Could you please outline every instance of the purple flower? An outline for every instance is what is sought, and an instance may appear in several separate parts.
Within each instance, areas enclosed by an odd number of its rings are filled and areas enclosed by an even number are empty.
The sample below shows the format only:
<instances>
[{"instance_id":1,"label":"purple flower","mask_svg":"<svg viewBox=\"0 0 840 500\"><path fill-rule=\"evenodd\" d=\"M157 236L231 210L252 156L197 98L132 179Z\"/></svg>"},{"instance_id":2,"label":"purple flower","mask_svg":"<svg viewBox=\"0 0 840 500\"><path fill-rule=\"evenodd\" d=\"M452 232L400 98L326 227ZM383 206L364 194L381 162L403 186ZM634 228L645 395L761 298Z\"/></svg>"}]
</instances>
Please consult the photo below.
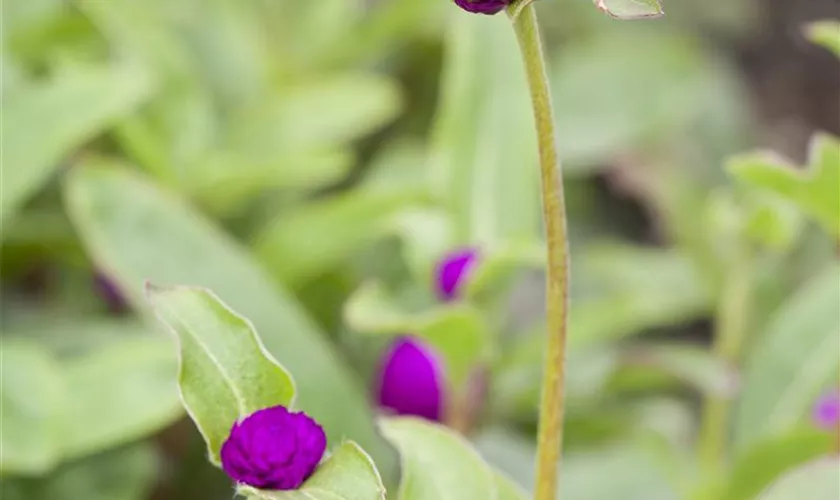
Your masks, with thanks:
<instances>
[{"instance_id":1,"label":"purple flower","mask_svg":"<svg viewBox=\"0 0 840 500\"><path fill-rule=\"evenodd\" d=\"M450 253L445 256L438 265L436 272L437 284L437 291L442 300L450 301L458 297L461 288L468 278L477 263L478 257L477 249L469 248Z\"/></svg>"},{"instance_id":2,"label":"purple flower","mask_svg":"<svg viewBox=\"0 0 840 500\"><path fill-rule=\"evenodd\" d=\"M498 13L510 4L512 0L455 0L455 3L463 9L469 12L476 13L486 14L490 15Z\"/></svg>"},{"instance_id":3,"label":"purple flower","mask_svg":"<svg viewBox=\"0 0 840 500\"><path fill-rule=\"evenodd\" d=\"M840 390L835 390L825 394L817 400L812 411L812 419L815 425L823 429L830 430L836 428L840 425Z\"/></svg>"},{"instance_id":4,"label":"purple flower","mask_svg":"<svg viewBox=\"0 0 840 500\"><path fill-rule=\"evenodd\" d=\"M95 273L93 285L97 293L107 306L110 311L116 313L124 312L127 308L127 303L122 293L117 287L113 281L105 275L101 273Z\"/></svg>"},{"instance_id":5,"label":"purple flower","mask_svg":"<svg viewBox=\"0 0 840 500\"><path fill-rule=\"evenodd\" d=\"M221 460L224 471L234 480L260 489L273 490L289 490L298 488L312 473L320 462L326 447L326 437L323 430L318 423L302 412L291 412L281 405L257 411L233 425L229 436L221 448Z\"/></svg>"},{"instance_id":6,"label":"purple flower","mask_svg":"<svg viewBox=\"0 0 840 500\"><path fill-rule=\"evenodd\" d=\"M443 394L445 381L441 362L432 348L416 338L404 336L395 340L384 358L378 381L377 395L380 406L389 409L398 414L419 416L434 421L440 421L443 416L444 395Z\"/></svg>"}]
</instances>

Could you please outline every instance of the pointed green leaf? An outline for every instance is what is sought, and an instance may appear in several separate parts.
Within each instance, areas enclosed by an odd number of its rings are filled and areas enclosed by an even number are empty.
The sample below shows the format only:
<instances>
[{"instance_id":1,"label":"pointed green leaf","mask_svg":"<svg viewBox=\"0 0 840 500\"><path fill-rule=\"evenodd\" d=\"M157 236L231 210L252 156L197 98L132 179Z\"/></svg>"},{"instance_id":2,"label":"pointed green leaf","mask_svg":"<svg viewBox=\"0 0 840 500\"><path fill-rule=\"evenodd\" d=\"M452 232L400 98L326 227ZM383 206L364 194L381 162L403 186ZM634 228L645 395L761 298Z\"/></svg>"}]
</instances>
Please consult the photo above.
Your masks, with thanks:
<instances>
[{"instance_id":1,"label":"pointed green leaf","mask_svg":"<svg viewBox=\"0 0 840 500\"><path fill-rule=\"evenodd\" d=\"M292 150L306 150L333 145L360 138L376 130L394 118L399 112L402 106L400 90L392 80L371 74L345 74L337 77L326 77L303 83L261 100L236 121L237 126L232 133L235 146L258 152L262 149L276 150L278 143ZM317 108L329 112L314 112Z\"/></svg>"},{"instance_id":2,"label":"pointed green leaf","mask_svg":"<svg viewBox=\"0 0 840 500\"><path fill-rule=\"evenodd\" d=\"M356 160L349 151L340 150L287 154L252 155L237 151L214 150L191 165L183 175L187 189L206 206L219 213L231 213L263 192L274 189L313 189L338 181L348 173Z\"/></svg>"},{"instance_id":3,"label":"pointed green leaf","mask_svg":"<svg viewBox=\"0 0 840 500\"><path fill-rule=\"evenodd\" d=\"M402 477L397 498L401 500L442 500L493 499L497 498L493 472L473 448L456 433L444 427L414 418L399 417L383 419L379 425L384 435L401 453Z\"/></svg>"},{"instance_id":4,"label":"pointed green leaf","mask_svg":"<svg viewBox=\"0 0 840 500\"><path fill-rule=\"evenodd\" d=\"M840 22L829 20L824 20L809 24L806 29L806 36L814 43L821 45L834 53L838 57L840 57Z\"/></svg>"},{"instance_id":5,"label":"pointed green leaf","mask_svg":"<svg viewBox=\"0 0 840 500\"><path fill-rule=\"evenodd\" d=\"M618 19L639 19L661 17L664 13L661 4L659 0L594 0L597 7L611 16Z\"/></svg>"},{"instance_id":6,"label":"pointed green leaf","mask_svg":"<svg viewBox=\"0 0 840 500\"><path fill-rule=\"evenodd\" d=\"M832 449L834 437L829 433L816 429L804 428L780 435L776 435L757 443L736 459L731 470L730 479L721 500L750 500L754 498L785 471L829 453Z\"/></svg>"},{"instance_id":7,"label":"pointed green leaf","mask_svg":"<svg viewBox=\"0 0 840 500\"><path fill-rule=\"evenodd\" d=\"M819 460L801 467L785 475L760 496L758 500L793 500L797 499L820 500L835 500L840 497L840 459L833 457Z\"/></svg>"},{"instance_id":8,"label":"pointed green leaf","mask_svg":"<svg viewBox=\"0 0 840 500\"><path fill-rule=\"evenodd\" d=\"M285 212L279 216L256 236L255 250L260 259L274 274L287 283L296 283L312 278L339 265L345 260L392 230L392 220L397 211L418 200L424 195L422 185L400 189L356 189L335 197L312 202L290 212Z\"/></svg>"},{"instance_id":9,"label":"pointed green leaf","mask_svg":"<svg viewBox=\"0 0 840 500\"><path fill-rule=\"evenodd\" d=\"M116 119L132 110L150 94L152 83L148 75L135 67L126 66L105 69L78 68L61 75L51 81L3 95L0 134L2 145L3 182L0 191L0 218L7 219L46 182L73 150L100 133Z\"/></svg>"},{"instance_id":10,"label":"pointed green leaf","mask_svg":"<svg viewBox=\"0 0 840 500\"><path fill-rule=\"evenodd\" d=\"M808 167L804 169L794 168L776 156L764 153L753 153L740 156L729 162L728 171L738 179L755 186L775 193L793 202L804 212L819 221L829 234L836 237L840 236L840 158L840 140L825 134L818 134L811 141Z\"/></svg>"},{"instance_id":11,"label":"pointed green leaf","mask_svg":"<svg viewBox=\"0 0 840 500\"><path fill-rule=\"evenodd\" d=\"M840 300L840 265L831 264L816 275L791 296L770 321L765 332L756 337L758 344L750 353L746 360L741 394L734 424L734 436L736 443L741 449L764 436L788 429L804 416L819 393L836 376L840 363L837 354L840 350L840 316L836 313Z\"/></svg>"},{"instance_id":12,"label":"pointed green leaf","mask_svg":"<svg viewBox=\"0 0 840 500\"><path fill-rule=\"evenodd\" d=\"M278 405L291 406L295 393L294 382L286 370L268 353L250 322L230 309L209 290L184 287L162 288L151 286L148 289L149 299L160 320L178 339L180 354L179 382L184 404L207 442L211 460L218 464L221 446L228 436L233 423L258 410Z\"/></svg>"},{"instance_id":13,"label":"pointed green leaf","mask_svg":"<svg viewBox=\"0 0 840 500\"><path fill-rule=\"evenodd\" d=\"M362 286L350 297L345 306L345 319L350 328L361 334L403 335L410 333L425 339L441 354L444 360L447 381L458 389L466 380L487 348L488 338L488 329L479 311L471 306L464 304L452 306L442 306L420 312L412 312L404 310L388 295L386 290L378 283L372 282Z\"/></svg>"},{"instance_id":14,"label":"pointed green leaf","mask_svg":"<svg viewBox=\"0 0 840 500\"><path fill-rule=\"evenodd\" d=\"M0 366L0 418L4 429L0 436L0 472L4 474L41 474L47 471L59 460L61 443L65 389L61 377L61 372L56 362L43 347L37 344L20 340L3 340L0 344L2 359Z\"/></svg>"},{"instance_id":15,"label":"pointed green leaf","mask_svg":"<svg viewBox=\"0 0 840 500\"><path fill-rule=\"evenodd\" d=\"M348 442L343 444L325 461L321 464L315 472L297 491L261 491L248 487L239 488L240 494L255 500L385 500L385 488L371 458L356 443Z\"/></svg>"},{"instance_id":16,"label":"pointed green leaf","mask_svg":"<svg viewBox=\"0 0 840 500\"><path fill-rule=\"evenodd\" d=\"M120 286L129 301L143 313L150 312L142 291L146 280L162 284L183 283L207 287L256 326L268 351L297 377L298 406L321 423L333 444L345 438L359 442L376 460L383 475L390 478L393 453L376 433L365 391L313 321L287 292L272 281L246 250L186 203L154 185L145 177L107 161L91 161L76 166L68 176L65 193L67 210L82 241L99 268L107 270Z\"/></svg>"}]
</instances>

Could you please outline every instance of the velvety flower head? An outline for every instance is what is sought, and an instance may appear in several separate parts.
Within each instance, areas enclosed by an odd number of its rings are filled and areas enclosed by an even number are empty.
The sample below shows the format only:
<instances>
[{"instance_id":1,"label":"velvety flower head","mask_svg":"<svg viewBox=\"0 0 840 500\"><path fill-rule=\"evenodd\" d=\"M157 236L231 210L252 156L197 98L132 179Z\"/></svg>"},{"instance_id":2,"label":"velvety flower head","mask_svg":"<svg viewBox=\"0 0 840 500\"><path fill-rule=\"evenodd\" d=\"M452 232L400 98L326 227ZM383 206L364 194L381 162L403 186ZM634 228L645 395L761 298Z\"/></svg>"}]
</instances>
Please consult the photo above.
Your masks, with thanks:
<instances>
[{"instance_id":1,"label":"velvety flower head","mask_svg":"<svg viewBox=\"0 0 840 500\"><path fill-rule=\"evenodd\" d=\"M476 13L486 14L490 15L498 13L510 4L512 0L455 0L455 3L463 9L469 12Z\"/></svg>"},{"instance_id":2,"label":"velvety flower head","mask_svg":"<svg viewBox=\"0 0 840 500\"><path fill-rule=\"evenodd\" d=\"M290 490L298 488L313 472L319 463L326 449L326 437L323 430L318 423L302 412L291 412L282 406L276 406L255 412L244 419L234 424L229 436L221 448L221 460L224 471L237 482L266 490Z\"/></svg>"},{"instance_id":3,"label":"velvety flower head","mask_svg":"<svg viewBox=\"0 0 840 500\"><path fill-rule=\"evenodd\" d=\"M96 273L93 279L93 286L96 292L108 307L109 310L116 313L123 312L127 309L127 303L122 293L113 281L105 275L100 273Z\"/></svg>"},{"instance_id":4,"label":"velvety flower head","mask_svg":"<svg viewBox=\"0 0 840 500\"><path fill-rule=\"evenodd\" d=\"M812 417L814 424L821 428L829 430L837 428L840 424L840 388L823 395L818 399L813 408Z\"/></svg>"},{"instance_id":5,"label":"velvety flower head","mask_svg":"<svg viewBox=\"0 0 840 500\"><path fill-rule=\"evenodd\" d=\"M404 336L395 340L384 356L378 379L377 396L380 406L397 414L418 416L434 421L441 421L443 414L445 380L441 361L432 349L419 339L408 336Z\"/></svg>"},{"instance_id":6,"label":"velvety flower head","mask_svg":"<svg viewBox=\"0 0 840 500\"><path fill-rule=\"evenodd\" d=\"M437 290L439 296L444 300L449 301L457 298L460 291L464 284L468 279L478 260L478 253L476 249L468 248L447 254L439 263L436 270Z\"/></svg>"}]
</instances>

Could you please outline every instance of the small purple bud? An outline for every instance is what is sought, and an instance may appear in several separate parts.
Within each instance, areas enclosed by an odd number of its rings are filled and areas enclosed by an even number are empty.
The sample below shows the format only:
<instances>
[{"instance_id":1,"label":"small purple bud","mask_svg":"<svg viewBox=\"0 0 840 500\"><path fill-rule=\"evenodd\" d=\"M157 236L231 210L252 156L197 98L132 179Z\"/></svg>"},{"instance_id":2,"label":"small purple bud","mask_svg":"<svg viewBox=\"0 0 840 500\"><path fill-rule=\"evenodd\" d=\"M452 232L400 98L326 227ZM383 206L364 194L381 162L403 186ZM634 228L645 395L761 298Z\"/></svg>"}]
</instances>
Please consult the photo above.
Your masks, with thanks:
<instances>
[{"instance_id":1,"label":"small purple bud","mask_svg":"<svg viewBox=\"0 0 840 500\"><path fill-rule=\"evenodd\" d=\"M450 253L443 258L438 265L436 273L437 283L437 292L441 299L445 301L450 301L457 298L461 289L471 274L478 260L478 253L476 249L470 248Z\"/></svg>"},{"instance_id":2,"label":"small purple bud","mask_svg":"<svg viewBox=\"0 0 840 500\"><path fill-rule=\"evenodd\" d=\"M820 397L815 404L812 411L812 419L815 425L819 428L829 430L837 428L840 423L840 389L835 390L827 393Z\"/></svg>"},{"instance_id":3,"label":"small purple bud","mask_svg":"<svg viewBox=\"0 0 840 500\"><path fill-rule=\"evenodd\" d=\"M455 0L455 3L460 7L468 12L485 14L490 15L498 13L510 4L512 0Z\"/></svg>"},{"instance_id":4,"label":"small purple bud","mask_svg":"<svg viewBox=\"0 0 840 500\"><path fill-rule=\"evenodd\" d=\"M291 412L282 406L276 406L255 412L233 425L229 436L221 448L221 460L224 471L237 482L266 490L289 490L296 489L312 474L319 463L326 449L326 436L319 424L302 412Z\"/></svg>"},{"instance_id":5,"label":"small purple bud","mask_svg":"<svg viewBox=\"0 0 840 500\"><path fill-rule=\"evenodd\" d=\"M110 311L114 313L119 313L124 312L127 308L127 303L122 293L117 287L113 281L105 275L101 273L95 273L93 285L96 292L105 303Z\"/></svg>"},{"instance_id":6,"label":"small purple bud","mask_svg":"<svg viewBox=\"0 0 840 500\"><path fill-rule=\"evenodd\" d=\"M434 421L439 421L443 418L444 390L445 380L441 361L433 350L419 339L407 336L403 336L395 340L390 349L384 357L378 380L378 401L381 407L389 409L397 414L418 416Z\"/></svg>"}]
</instances>

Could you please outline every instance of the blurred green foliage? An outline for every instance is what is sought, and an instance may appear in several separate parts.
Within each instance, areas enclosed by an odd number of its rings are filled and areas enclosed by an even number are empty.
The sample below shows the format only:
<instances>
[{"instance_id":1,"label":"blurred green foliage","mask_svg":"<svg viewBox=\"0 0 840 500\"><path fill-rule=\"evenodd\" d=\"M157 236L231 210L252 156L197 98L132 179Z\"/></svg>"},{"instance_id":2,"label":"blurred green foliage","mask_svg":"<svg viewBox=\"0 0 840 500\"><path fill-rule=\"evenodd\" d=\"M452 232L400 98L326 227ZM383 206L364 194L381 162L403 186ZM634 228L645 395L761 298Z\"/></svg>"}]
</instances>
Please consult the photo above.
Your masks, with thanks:
<instances>
[{"instance_id":1,"label":"blurred green foliage","mask_svg":"<svg viewBox=\"0 0 840 500\"><path fill-rule=\"evenodd\" d=\"M523 487L530 488L542 339L542 251L534 133L515 41L505 19L461 15L446 1L262 0L6 0L2 5L0 248L2 349L0 479L3 497L39 500L185 498L230 499L231 490L214 481L197 434L174 423L184 417L176 388L176 348L155 325L144 292L145 282L206 286L255 326L268 350L295 378L297 405L318 417L333 441L354 438L374 458L387 485L395 484L397 457L375 430L367 390L386 336L410 331L424 336L444 354L454 395L467 392L474 366L488 367L490 391L469 437L489 462ZM840 229L840 145L829 133L815 134L807 161L788 161L750 148L763 142L750 88L724 42L760 32L755 2L682 2L658 22L616 23L585 2L539 1L548 46L560 149L566 163L573 267L567 439L562 492L572 499L753 499L783 476L766 498L792 498L825 478L832 437L809 428L808 411L817 393L840 384L837 246ZM463 302L441 306L433 297L433 268L442 254L466 244L480 247L482 258ZM700 410L710 400L726 405L723 454L709 471L696 456ZM96 273L104 273L127 299L130 311L114 315L91 284ZM827 21L801 27L814 41L838 53L837 25Z\"/></svg>"}]
</instances>

